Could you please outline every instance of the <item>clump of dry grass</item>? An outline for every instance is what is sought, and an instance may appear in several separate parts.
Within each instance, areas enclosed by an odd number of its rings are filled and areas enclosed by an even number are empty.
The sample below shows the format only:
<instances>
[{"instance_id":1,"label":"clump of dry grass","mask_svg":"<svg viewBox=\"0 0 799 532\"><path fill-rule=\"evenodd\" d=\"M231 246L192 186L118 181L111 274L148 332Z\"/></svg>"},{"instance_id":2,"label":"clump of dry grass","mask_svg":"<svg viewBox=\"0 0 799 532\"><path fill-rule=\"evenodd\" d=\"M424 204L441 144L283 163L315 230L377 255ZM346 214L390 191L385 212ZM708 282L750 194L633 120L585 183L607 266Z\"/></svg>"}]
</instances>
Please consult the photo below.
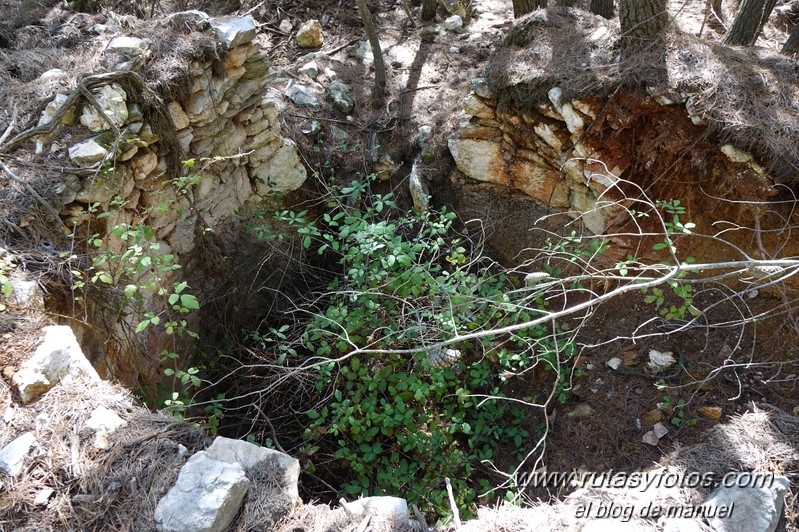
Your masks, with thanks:
<instances>
[{"instance_id":1,"label":"clump of dry grass","mask_svg":"<svg viewBox=\"0 0 799 532\"><path fill-rule=\"evenodd\" d=\"M23 408L14 405L8 385L3 381L0 385L0 404L11 410L7 427L0 435L0 448L28 430L35 436L43 451L18 478L4 478L4 496L0 498L0 521L15 526L33 526L43 530L57 527L65 522L79 530L151 530L154 524L152 518L156 504L174 483L180 468L191 453L207 446L208 440L203 431L158 413L152 413L138 406L130 393L111 382L67 382L57 385L34 404ZM94 432L85 425L93 410L104 405L129 423L110 437L111 447L106 450L94 448ZM47 506L36 507L34 498L46 487L56 491Z\"/></svg>"}]
</instances>

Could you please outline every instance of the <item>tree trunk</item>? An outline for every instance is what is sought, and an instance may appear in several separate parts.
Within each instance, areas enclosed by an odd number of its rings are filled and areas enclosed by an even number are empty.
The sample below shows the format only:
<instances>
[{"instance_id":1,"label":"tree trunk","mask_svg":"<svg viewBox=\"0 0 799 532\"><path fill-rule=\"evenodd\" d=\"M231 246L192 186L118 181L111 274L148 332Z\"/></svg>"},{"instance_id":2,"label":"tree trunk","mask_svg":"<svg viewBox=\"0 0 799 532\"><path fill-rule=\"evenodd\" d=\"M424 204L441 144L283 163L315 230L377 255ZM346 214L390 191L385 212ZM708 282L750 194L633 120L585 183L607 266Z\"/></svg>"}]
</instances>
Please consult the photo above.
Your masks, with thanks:
<instances>
[{"instance_id":1,"label":"tree trunk","mask_svg":"<svg viewBox=\"0 0 799 532\"><path fill-rule=\"evenodd\" d=\"M436 12L438 3L437 0L423 0L422 5L421 16L421 20L424 22L434 20Z\"/></svg>"},{"instance_id":2,"label":"tree trunk","mask_svg":"<svg viewBox=\"0 0 799 532\"><path fill-rule=\"evenodd\" d=\"M730 45L749 46L753 45L757 39L766 21L776 4L776 0L743 0L732 25L723 38L723 42Z\"/></svg>"},{"instance_id":3,"label":"tree trunk","mask_svg":"<svg viewBox=\"0 0 799 532\"><path fill-rule=\"evenodd\" d=\"M782 48L780 53L787 55L791 55L796 54L799 50L799 24L797 24L790 33L789 37Z\"/></svg>"},{"instance_id":4,"label":"tree trunk","mask_svg":"<svg viewBox=\"0 0 799 532\"><path fill-rule=\"evenodd\" d=\"M595 14L607 19L613 19L615 14L614 13L614 4L613 0L591 0L590 7L590 11Z\"/></svg>"},{"instance_id":5,"label":"tree trunk","mask_svg":"<svg viewBox=\"0 0 799 532\"><path fill-rule=\"evenodd\" d=\"M379 100L384 96L386 84L386 74L382 52L379 40L369 11L364 0L356 0L362 21L374 56L375 76L375 95Z\"/></svg>"},{"instance_id":6,"label":"tree trunk","mask_svg":"<svg viewBox=\"0 0 799 532\"><path fill-rule=\"evenodd\" d=\"M622 56L626 56L637 51L642 50L657 42L669 24L669 16L667 10L667 0L621 0L619 15L621 26L622 39L621 44Z\"/></svg>"},{"instance_id":7,"label":"tree trunk","mask_svg":"<svg viewBox=\"0 0 799 532\"><path fill-rule=\"evenodd\" d=\"M539 8L543 8L547 7L547 0L513 0L514 18L519 18Z\"/></svg>"}]
</instances>

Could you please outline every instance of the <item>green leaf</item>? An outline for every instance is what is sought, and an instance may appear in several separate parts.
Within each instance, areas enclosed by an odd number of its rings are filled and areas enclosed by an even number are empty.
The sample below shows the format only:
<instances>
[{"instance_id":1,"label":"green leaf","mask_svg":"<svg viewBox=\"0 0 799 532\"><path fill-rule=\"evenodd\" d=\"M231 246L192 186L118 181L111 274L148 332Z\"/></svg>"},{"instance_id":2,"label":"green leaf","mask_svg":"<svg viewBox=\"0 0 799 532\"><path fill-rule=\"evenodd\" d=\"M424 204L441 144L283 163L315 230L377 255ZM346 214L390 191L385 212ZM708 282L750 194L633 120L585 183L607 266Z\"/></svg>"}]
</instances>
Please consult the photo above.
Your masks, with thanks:
<instances>
[{"instance_id":1,"label":"green leaf","mask_svg":"<svg viewBox=\"0 0 799 532\"><path fill-rule=\"evenodd\" d=\"M150 324L150 320L144 320L138 324L135 330L136 334L143 332Z\"/></svg>"},{"instance_id":2,"label":"green leaf","mask_svg":"<svg viewBox=\"0 0 799 532\"><path fill-rule=\"evenodd\" d=\"M188 294L181 294L180 298L182 306L189 309L199 309L200 307L199 303L197 299L194 295Z\"/></svg>"}]
</instances>

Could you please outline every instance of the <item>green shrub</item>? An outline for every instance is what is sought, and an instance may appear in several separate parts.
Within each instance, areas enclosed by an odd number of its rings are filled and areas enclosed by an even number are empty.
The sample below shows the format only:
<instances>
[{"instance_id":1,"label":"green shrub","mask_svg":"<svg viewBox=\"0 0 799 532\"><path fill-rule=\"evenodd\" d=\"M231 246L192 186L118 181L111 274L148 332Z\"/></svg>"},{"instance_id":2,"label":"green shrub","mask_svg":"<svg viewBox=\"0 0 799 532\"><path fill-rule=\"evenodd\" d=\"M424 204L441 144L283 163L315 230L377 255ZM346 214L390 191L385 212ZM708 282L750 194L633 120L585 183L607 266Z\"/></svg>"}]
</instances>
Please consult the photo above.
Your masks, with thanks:
<instances>
[{"instance_id":1,"label":"green shrub","mask_svg":"<svg viewBox=\"0 0 799 532\"><path fill-rule=\"evenodd\" d=\"M318 223L308 221L305 214L274 213L295 227L306 248L337 257L342 273L331 282L322 304L318 304L293 353L293 362L316 361L316 389L324 400L306 414L312 420L304 435L317 457L325 454L351 473L342 488L351 495L397 494L426 510L444 516L450 512L443 479L451 478L458 505L467 516L478 495L493 495L488 471L502 450L502 463L516 465L537 441L527 428L535 424L525 406L506 400L506 379L540 364L555 370L575 351L570 341L556 341L560 328L553 324L533 326L511 333L495 334L490 331L544 316L547 305L541 294L496 269L487 259L469 250L470 244L454 235L455 214L446 211L423 214L401 213L389 196L374 196L370 207L326 213ZM450 367L434 367L429 354L449 342L461 353ZM567 397L567 371L557 373L558 398L562 401ZM459 341L459 335L485 331L485 336ZM311 463L311 471L323 466Z\"/></svg>"}]
</instances>

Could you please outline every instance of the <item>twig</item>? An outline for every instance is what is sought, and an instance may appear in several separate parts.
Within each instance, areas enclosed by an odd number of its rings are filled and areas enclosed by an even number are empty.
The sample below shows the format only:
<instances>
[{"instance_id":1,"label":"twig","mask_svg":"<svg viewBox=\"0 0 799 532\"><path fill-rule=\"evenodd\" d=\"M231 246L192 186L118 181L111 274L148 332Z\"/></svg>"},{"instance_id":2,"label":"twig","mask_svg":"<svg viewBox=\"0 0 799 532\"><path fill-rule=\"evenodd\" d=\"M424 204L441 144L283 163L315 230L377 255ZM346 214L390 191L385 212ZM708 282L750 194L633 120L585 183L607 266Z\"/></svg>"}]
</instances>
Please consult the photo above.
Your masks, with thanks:
<instances>
[{"instance_id":1,"label":"twig","mask_svg":"<svg viewBox=\"0 0 799 532\"><path fill-rule=\"evenodd\" d=\"M17 103L15 101L13 108L12 114L10 119L10 123L0 138L0 146L4 142L10 134L13 129L16 125L16 121L18 109Z\"/></svg>"},{"instance_id":2,"label":"twig","mask_svg":"<svg viewBox=\"0 0 799 532\"><path fill-rule=\"evenodd\" d=\"M324 53L330 56L334 55L335 54L341 50L356 43L360 41L360 40L361 39L358 38L351 40L329 51L324 51Z\"/></svg>"},{"instance_id":3,"label":"twig","mask_svg":"<svg viewBox=\"0 0 799 532\"><path fill-rule=\"evenodd\" d=\"M460 530L461 524L459 513L454 497L452 488L450 480L448 477L445 477L445 482L448 495L449 503L453 512L453 519L456 532Z\"/></svg>"}]
</instances>

